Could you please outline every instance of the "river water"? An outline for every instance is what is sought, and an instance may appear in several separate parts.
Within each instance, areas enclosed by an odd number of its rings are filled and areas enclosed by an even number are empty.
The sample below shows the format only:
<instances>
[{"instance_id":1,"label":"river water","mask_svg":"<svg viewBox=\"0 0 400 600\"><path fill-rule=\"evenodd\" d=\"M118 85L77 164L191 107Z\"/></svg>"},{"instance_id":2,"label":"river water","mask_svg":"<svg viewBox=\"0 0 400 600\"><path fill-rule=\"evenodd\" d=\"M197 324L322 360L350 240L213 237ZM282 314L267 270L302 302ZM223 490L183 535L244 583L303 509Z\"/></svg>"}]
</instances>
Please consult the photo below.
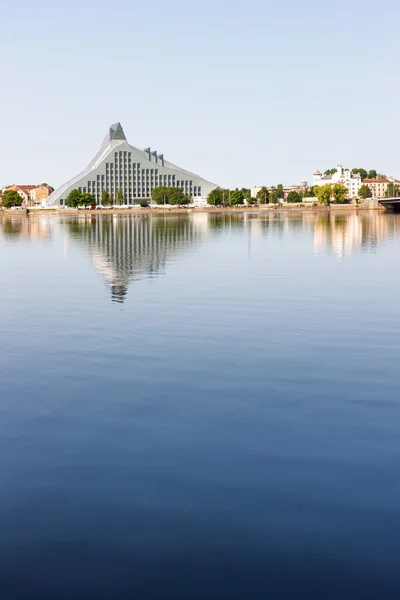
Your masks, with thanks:
<instances>
[{"instance_id":1,"label":"river water","mask_svg":"<svg viewBox=\"0 0 400 600\"><path fill-rule=\"evenodd\" d=\"M362 211L355 213L196 214L177 216L41 216L0 218L0 268L2 287L0 298L0 599L165 599L398 598L400 593L399 549L400 545L400 216Z\"/></svg>"}]
</instances>

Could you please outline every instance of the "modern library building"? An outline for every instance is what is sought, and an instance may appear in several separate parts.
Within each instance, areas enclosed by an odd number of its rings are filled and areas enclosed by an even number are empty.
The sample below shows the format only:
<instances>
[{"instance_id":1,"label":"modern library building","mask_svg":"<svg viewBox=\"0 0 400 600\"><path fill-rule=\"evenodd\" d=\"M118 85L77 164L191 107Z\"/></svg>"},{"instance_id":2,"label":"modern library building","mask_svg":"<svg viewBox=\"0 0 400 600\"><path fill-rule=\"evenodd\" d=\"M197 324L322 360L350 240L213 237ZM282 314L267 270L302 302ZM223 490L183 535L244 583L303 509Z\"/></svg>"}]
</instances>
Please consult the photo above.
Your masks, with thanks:
<instances>
[{"instance_id":1,"label":"modern library building","mask_svg":"<svg viewBox=\"0 0 400 600\"><path fill-rule=\"evenodd\" d=\"M92 194L99 205L101 198L101 193L104 189L115 197L118 190L122 190L125 204L132 205L144 200L150 200L153 189L160 186L181 188L184 193L193 199L194 203L200 205L205 203L210 192L218 186L202 178L167 161L162 154L148 148L141 150L130 145L127 141L121 124L117 123L111 126L100 149L84 171L72 178L57 189L50 195L46 202L46 206L63 206L69 193L74 189Z\"/></svg>"}]
</instances>

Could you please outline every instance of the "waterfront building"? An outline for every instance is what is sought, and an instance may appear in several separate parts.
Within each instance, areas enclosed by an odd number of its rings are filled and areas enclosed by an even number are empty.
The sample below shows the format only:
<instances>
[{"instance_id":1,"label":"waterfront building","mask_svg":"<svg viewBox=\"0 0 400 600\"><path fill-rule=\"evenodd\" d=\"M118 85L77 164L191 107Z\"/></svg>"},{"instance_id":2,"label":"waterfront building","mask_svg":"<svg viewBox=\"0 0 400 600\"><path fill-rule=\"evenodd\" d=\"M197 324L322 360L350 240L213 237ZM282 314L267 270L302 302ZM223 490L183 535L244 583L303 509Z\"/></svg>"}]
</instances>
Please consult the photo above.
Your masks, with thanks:
<instances>
[{"instance_id":1,"label":"waterfront building","mask_svg":"<svg viewBox=\"0 0 400 600\"><path fill-rule=\"evenodd\" d=\"M28 206L29 204L30 192L37 186L35 185L23 185L11 184L13 185L3 187L2 190L2 194L6 191L10 190L17 191L21 198L22 198L23 204L23 205Z\"/></svg>"},{"instance_id":2,"label":"waterfront building","mask_svg":"<svg viewBox=\"0 0 400 600\"><path fill-rule=\"evenodd\" d=\"M352 174L349 169L343 169L341 165L339 165L335 173L327 175L321 173L320 171L316 171L313 175L313 185L321 186L327 184L334 184L339 183L343 185L347 188L349 194L349 198L353 198L357 197L360 188L362 184L362 180L360 174Z\"/></svg>"},{"instance_id":3,"label":"waterfront building","mask_svg":"<svg viewBox=\"0 0 400 600\"><path fill-rule=\"evenodd\" d=\"M400 186L400 181L392 177L383 177L381 178L372 178L364 179L362 183L370 188L372 194L372 198L377 199L382 199L386 197L387 189L389 184L392 183L396 186Z\"/></svg>"},{"instance_id":4,"label":"waterfront building","mask_svg":"<svg viewBox=\"0 0 400 600\"><path fill-rule=\"evenodd\" d=\"M29 193L30 203L34 205L39 204L46 200L54 190L54 188L45 183L35 186Z\"/></svg>"},{"instance_id":5,"label":"waterfront building","mask_svg":"<svg viewBox=\"0 0 400 600\"><path fill-rule=\"evenodd\" d=\"M148 147L143 151L129 144L120 123L116 123L110 127L108 132L100 149L86 168L54 191L47 200L47 206L63 206L68 195L73 189L93 194L96 204L100 204L102 190L105 190L115 198L118 190L122 190L125 204L132 205L144 200L150 200L153 189L160 186L181 188L184 193L192 198L195 205L205 205L210 192L218 186L166 160L164 155Z\"/></svg>"},{"instance_id":6,"label":"waterfront building","mask_svg":"<svg viewBox=\"0 0 400 600\"><path fill-rule=\"evenodd\" d=\"M8 190L13 190L18 192L21 197L23 201L23 206L33 206L36 204L40 204L43 200L47 199L54 189L46 184L34 185L26 185L12 184L14 185L7 186L2 189L2 193Z\"/></svg>"}]
</instances>

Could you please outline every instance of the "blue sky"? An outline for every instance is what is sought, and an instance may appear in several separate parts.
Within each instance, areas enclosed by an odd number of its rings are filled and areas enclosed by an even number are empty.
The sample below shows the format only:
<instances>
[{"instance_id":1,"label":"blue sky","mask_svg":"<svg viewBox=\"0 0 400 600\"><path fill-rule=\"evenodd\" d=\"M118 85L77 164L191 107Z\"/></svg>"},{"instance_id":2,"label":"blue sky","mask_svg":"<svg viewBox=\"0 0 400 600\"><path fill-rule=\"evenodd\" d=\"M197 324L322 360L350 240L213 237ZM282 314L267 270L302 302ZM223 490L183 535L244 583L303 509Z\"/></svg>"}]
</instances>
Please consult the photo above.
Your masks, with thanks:
<instances>
[{"instance_id":1,"label":"blue sky","mask_svg":"<svg viewBox=\"0 0 400 600\"><path fill-rule=\"evenodd\" d=\"M236 187L310 181L313 171L339 165L373 168L400 177L399 147L400 127L398 104L400 44L400 3L390 0L378 2L354 0L327 2L283 0L213 1L192 2L176 0L131 1L73 0L63 3L46 0L15 0L8 4L3 0L1 8L0 69L2 76L1 109L0 184L48 182L56 186L85 167L101 143L109 125L120 120L130 143L141 148L149 146L163 153L167 159L222 186Z\"/></svg>"}]
</instances>

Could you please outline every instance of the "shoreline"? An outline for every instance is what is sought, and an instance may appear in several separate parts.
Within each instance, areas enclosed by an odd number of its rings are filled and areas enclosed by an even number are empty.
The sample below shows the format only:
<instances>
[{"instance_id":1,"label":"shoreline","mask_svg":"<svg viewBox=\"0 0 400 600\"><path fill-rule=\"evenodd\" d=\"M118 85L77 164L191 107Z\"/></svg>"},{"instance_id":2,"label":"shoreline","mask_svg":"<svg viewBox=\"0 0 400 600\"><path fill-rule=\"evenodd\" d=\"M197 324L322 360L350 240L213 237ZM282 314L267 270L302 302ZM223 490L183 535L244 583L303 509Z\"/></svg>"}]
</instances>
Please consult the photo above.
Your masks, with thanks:
<instances>
[{"instance_id":1,"label":"shoreline","mask_svg":"<svg viewBox=\"0 0 400 600\"><path fill-rule=\"evenodd\" d=\"M314 212L359 211L386 211L385 207L377 206L372 206L365 204L348 204L342 205L338 204L327 206L309 206L305 205L301 206L297 204L290 205L268 204L266 205L257 205L234 207L224 207L218 208L211 206L207 207L177 208L173 207L169 208L163 207L141 208L137 207L131 208L95 209L62 209L50 208L46 209L38 208L29 208L29 213L27 214L26 210L14 210L8 209L0 210L0 217L28 217L47 214L52 215L77 216L90 215L90 216L109 215L144 215L149 214L153 215L174 214L200 214L253 213L277 212L281 213L288 212Z\"/></svg>"}]
</instances>

